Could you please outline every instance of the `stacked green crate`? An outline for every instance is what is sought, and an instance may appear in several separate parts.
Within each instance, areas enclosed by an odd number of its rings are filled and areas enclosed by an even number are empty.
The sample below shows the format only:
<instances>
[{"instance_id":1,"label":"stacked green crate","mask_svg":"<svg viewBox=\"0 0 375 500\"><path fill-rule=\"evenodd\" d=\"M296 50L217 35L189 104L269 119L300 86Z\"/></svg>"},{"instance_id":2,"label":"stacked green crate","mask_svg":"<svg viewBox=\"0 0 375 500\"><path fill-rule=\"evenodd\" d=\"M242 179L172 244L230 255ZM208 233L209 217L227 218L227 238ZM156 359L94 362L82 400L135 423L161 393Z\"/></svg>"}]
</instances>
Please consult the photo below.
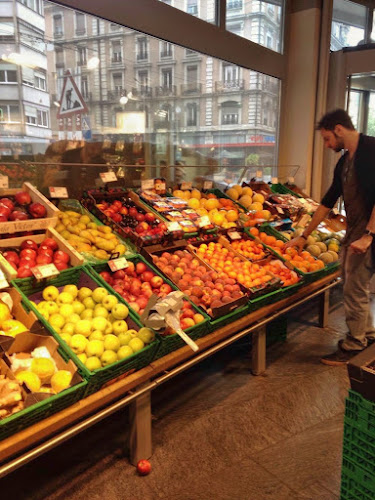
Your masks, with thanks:
<instances>
[{"instance_id":1,"label":"stacked green crate","mask_svg":"<svg viewBox=\"0 0 375 500\"><path fill-rule=\"evenodd\" d=\"M341 499L350 499L371 500L375 499L375 403L364 398L358 393L349 389L349 395L346 401L344 427L343 458L341 488Z\"/></svg>"}]
</instances>

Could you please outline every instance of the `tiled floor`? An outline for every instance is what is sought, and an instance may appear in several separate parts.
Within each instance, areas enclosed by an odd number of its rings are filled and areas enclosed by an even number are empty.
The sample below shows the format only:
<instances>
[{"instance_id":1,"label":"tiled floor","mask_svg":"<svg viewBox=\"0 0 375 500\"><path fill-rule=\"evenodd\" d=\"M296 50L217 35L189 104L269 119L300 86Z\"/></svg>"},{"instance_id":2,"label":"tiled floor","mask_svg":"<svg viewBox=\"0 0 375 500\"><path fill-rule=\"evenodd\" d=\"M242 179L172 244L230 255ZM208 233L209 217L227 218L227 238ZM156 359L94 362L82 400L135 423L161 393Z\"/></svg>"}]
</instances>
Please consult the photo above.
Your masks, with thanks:
<instances>
[{"instance_id":1,"label":"tiled floor","mask_svg":"<svg viewBox=\"0 0 375 500\"><path fill-rule=\"evenodd\" d=\"M288 341L268 348L268 364L266 376L251 377L249 344L243 340L161 387L153 393L153 441L152 474L140 478L126 460L127 411L120 413L90 429L58 448L0 481L0 497L5 499L104 500L120 499L143 500L339 500L344 400L349 386L346 367L332 368L319 363L319 357L332 351L345 331L340 289L332 292L329 328L323 330L317 327L317 306L315 302L294 312L289 318Z\"/></svg>"}]
</instances>

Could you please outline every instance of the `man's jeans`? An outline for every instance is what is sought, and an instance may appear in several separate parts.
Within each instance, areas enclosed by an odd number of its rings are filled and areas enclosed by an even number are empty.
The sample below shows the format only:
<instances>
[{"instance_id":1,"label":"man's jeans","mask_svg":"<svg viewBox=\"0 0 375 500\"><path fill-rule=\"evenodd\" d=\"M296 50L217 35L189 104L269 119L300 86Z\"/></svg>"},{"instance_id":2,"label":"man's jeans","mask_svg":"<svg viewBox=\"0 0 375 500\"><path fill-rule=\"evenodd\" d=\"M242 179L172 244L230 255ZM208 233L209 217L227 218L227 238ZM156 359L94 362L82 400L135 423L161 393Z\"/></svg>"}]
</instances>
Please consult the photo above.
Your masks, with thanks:
<instances>
[{"instance_id":1,"label":"man's jeans","mask_svg":"<svg viewBox=\"0 0 375 500\"><path fill-rule=\"evenodd\" d=\"M370 281L375 271L371 247L367 251L365 254L356 254L348 247L342 247L341 254L342 275L344 280L344 305L346 321L349 331L346 338L340 347L346 350L363 350L367 345L368 339L375 339L375 328L373 322L373 318L370 309Z\"/></svg>"}]
</instances>

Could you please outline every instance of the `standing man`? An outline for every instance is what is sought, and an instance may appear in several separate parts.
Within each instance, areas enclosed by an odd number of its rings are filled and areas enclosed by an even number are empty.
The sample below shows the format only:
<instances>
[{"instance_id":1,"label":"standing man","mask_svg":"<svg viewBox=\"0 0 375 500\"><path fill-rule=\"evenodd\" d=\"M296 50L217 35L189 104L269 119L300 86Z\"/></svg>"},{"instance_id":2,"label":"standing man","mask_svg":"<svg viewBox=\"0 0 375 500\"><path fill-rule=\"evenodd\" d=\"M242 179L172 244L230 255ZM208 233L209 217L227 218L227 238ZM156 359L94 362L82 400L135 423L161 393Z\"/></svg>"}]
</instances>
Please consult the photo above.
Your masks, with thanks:
<instances>
[{"instance_id":1,"label":"standing man","mask_svg":"<svg viewBox=\"0 0 375 500\"><path fill-rule=\"evenodd\" d=\"M347 231L341 252L341 263L344 282L344 309L348 331L345 339L339 342L337 351L322 358L321 363L334 366L346 364L352 357L375 341L375 331L370 306L369 287L371 278L375 272L375 137L364 136L356 131L346 110L338 109L324 115L317 126L326 147L337 152L345 151L337 163L334 172L333 182L321 202L310 223L301 236L290 241L287 246L303 247L307 238L335 205L339 197L343 195L347 220Z\"/></svg>"}]
</instances>

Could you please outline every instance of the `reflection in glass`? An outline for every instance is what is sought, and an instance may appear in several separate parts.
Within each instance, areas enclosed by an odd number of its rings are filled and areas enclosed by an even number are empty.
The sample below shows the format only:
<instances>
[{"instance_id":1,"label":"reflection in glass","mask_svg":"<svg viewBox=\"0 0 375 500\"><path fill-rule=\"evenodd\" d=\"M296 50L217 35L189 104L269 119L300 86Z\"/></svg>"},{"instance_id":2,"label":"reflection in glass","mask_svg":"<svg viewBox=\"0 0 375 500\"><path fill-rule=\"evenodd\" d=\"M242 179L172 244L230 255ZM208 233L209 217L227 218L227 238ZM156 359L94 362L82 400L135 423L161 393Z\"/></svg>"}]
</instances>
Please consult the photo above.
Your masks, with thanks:
<instances>
[{"instance_id":1,"label":"reflection in glass","mask_svg":"<svg viewBox=\"0 0 375 500\"><path fill-rule=\"evenodd\" d=\"M365 32L365 28L367 20L367 8L363 6L347 0L334 0L333 7L331 34L331 50L336 51L340 50L344 47L352 47L364 43Z\"/></svg>"}]
</instances>

